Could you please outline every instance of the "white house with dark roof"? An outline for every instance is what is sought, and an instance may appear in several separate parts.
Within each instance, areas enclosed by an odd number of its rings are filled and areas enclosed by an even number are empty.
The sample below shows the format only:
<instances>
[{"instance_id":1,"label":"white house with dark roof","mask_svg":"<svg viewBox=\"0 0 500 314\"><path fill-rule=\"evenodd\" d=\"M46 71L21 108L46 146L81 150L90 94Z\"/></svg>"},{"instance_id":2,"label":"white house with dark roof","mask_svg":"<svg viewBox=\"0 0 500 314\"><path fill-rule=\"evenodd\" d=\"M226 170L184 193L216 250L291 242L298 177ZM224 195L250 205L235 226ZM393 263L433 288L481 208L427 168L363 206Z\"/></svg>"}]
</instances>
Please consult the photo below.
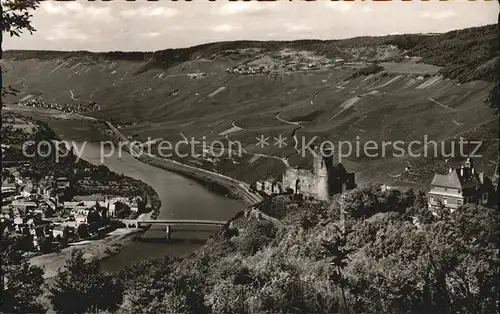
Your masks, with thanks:
<instances>
[{"instance_id":1,"label":"white house with dark roof","mask_svg":"<svg viewBox=\"0 0 500 314\"><path fill-rule=\"evenodd\" d=\"M138 204L136 200L133 200L129 205L131 211L134 212L138 212L139 208L138 209Z\"/></svg>"},{"instance_id":2,"label":"white house with dark roof","mask_svg":"<svg viewBox=\"0 0 500 314\"><path fill-rule=\"evenodd\" d=\"M256 189L259 191L263 191L264 187L264 181L260 180L258 181L256 181Z\"/></svg>"},{"instance_id":3,"label":"white house with dark roof","mask_svg":"<svg viewBox=\"0 0 500 314\"><path fill-rule=\"evenodd\" d=\"M267 180L261 181L257 181L256 184L256 189L265 193L268 195L279 194L281 194L283 191L281 182L273 178L268 178Z\"/></svg>"},{"instance_id":4,"label":"white house with dark roof","mask_svg":"<svg viewBox=\"0 0 500 314\"><path fill-rule=\"evenodd\" d=\"M430 190L428 193L428 207L433 211L442 206L453 211L467 203L487 205L490 199L490 195L493 190L492 181L482 172L476 173L472 160L468 158L464 165L459 168L449 170L448 174L435 174L431 184Z\"/></svg>"}]
</instances>

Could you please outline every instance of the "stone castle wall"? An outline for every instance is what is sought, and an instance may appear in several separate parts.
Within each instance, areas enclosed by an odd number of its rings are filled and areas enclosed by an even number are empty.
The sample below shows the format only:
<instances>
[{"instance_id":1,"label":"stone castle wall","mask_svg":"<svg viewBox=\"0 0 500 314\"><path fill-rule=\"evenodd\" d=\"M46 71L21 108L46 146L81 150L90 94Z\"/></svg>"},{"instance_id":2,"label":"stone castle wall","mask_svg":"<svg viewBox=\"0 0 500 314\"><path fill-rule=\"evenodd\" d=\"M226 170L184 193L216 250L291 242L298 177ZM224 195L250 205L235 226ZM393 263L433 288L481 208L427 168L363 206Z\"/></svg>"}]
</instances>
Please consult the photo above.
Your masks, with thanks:
<instances>
[{"instance_id":1,"label":"stone castle wall","mask_svg":"<svg viewBox=\"0 0 500 314\"><path fill-rule=\"evenodd\" d=\"M325 176L320 176L316 175L313 171L307 170L301 170L290 168L286 170L283 176L283 189L291 188L297 194L296 186L297 188L297 179L300 183L299 184L300 193L309 196L311 196L318 199L325 200L328 198L328 178Z\"/></svg>"}]
</instances>

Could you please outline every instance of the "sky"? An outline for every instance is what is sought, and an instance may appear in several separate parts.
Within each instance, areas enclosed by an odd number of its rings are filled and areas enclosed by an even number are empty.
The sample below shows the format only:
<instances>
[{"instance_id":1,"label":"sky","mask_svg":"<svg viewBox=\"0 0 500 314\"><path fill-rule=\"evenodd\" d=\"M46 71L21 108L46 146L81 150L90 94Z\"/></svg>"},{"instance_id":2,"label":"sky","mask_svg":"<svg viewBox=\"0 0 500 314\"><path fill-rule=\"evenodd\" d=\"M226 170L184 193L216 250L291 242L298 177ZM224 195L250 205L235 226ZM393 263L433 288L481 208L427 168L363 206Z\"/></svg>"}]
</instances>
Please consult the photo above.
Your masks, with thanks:
<instances>
[{"instance_id":1,"label":"sky","mask_svg":"<svg viewBox=\"0 0 500 314\"><path fill-rule=\"evenodd\" d=\"M324 1L308 2L288 1L266 2L239 2L196 0L189 2L160 1L156 2L115 0L110 2L77 0L64 2L44 1L33 14L33 25L38 31L32 35L25 33L19 38L4 37L3 49L69 50L106 51L151 51L192 46L217 41L246 40L340 39L353 37L408 33L435 33L470 27L497 23L499 6L497 1L484 1L466 2L458 0L443 2L432 1L392 2L338 2Z\"/></svg>"}]
</instances>

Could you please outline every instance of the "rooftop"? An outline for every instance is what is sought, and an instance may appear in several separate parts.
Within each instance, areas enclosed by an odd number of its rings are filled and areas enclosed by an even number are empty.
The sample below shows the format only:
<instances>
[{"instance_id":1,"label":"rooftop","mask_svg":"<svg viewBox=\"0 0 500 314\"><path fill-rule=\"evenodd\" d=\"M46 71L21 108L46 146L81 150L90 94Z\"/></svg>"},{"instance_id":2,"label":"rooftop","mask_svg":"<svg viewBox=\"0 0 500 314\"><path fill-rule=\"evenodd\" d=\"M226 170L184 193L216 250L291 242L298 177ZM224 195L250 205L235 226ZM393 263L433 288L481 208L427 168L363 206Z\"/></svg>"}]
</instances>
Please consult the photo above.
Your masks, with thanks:
<instances>
[{"instance_id":1,"label":"rooftop","mask_svg":"<svg viewBox=\"0 0 500 314\"><path fill-rule=\"evenodd\" d=\"M432 186L437 186L450 188L461 189L473 187L484 184L489 180L487 176L482 172L477 173L474 168L472 161L468 158L466 163L466 167L462 166L462 167L454 169L450 169L449 174L435 174L435 175L431 183Z\"/></svg>"},{"instance_id":2,"label":"rooftop","mask_svg":"<svg viewBox=\"0 0 500 314\"><path fill-rule=\"evenodd\" d=\"M104 201L108 198L107 197L106 195L94 194L96 195L79 195L74 197L75 201Z\"/></svg>"},{"instance_id":3,"label":"rooftop","mask_svg":"<svg viewBox=\"0 0 500 314\"><path fill-rule=\"evenodd\" d=\"M5 189L11 189L16 187L14 183L2 183L1 186L2 190Z\"/></svg>"}]
</instances>

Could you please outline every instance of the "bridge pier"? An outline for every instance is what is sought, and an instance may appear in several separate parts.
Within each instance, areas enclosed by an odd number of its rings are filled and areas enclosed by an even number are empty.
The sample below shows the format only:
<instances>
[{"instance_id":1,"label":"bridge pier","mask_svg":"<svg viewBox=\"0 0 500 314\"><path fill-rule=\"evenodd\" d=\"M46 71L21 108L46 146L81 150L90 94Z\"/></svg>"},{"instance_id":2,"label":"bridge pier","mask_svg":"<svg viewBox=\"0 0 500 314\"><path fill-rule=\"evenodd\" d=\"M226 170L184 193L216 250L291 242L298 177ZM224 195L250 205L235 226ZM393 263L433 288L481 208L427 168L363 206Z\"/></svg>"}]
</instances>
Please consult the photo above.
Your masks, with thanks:
<instances>
[{"instance_id":1,"label":"bridge pier","mask_svg":"<svg viewBox=\"0 0 500 314\"><path fill-rule=\"evenodd\" d=\"M168 225L166 225L166 229L165 233L166 231L167 240L170 240L171 236L171 225L166 224Z\"/></svg>"}]
</instances>

